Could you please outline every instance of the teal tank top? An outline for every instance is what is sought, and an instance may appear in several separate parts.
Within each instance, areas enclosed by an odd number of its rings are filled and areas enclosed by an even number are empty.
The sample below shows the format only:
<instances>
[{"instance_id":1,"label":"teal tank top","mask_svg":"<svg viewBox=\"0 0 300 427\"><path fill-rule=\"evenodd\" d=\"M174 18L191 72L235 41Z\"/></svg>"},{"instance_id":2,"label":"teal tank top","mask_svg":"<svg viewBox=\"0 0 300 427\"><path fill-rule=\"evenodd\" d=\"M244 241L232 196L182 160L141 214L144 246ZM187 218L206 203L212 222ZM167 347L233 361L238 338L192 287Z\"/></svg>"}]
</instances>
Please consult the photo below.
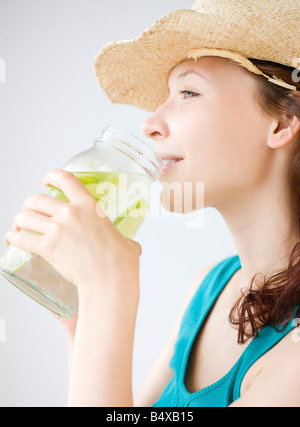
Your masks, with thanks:
<instances>
[{"instance_id":1,"label":"teal tank top","mask_svg":"<svg viewBox=\"0 0 300 427\"><path fill-rule=\"evenodd\" d=\"M190 303L183 317L177 340L174 347L174 353L169 365L173 371L173 375L169 383L152 407L227 407L240 397L240 389L244 376L252 365L275 345L296 326L296 322L292 320L284 331L279 332L271 326L264 327L248 346L234 366L223 378L211 385L193 393L189 393L185 387L184 380L188 359L195 339L207 315L223 289L234 274L241 266L239 256L234 256L223 261L217 265L207 274Z\"/></svg>"}]
</instances>

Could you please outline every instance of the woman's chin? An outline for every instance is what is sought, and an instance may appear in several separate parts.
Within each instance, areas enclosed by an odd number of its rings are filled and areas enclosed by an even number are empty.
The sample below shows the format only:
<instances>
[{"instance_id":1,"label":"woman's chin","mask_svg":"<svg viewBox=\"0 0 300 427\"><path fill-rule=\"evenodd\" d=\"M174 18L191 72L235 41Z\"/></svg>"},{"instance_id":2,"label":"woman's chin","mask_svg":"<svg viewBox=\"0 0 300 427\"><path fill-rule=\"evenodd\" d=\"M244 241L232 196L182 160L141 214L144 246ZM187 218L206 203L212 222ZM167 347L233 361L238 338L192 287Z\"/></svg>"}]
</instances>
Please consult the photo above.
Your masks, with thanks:
<instances>
[{"instance_id":1,"label":"woman's chin","mask_svg":"<svg viewBox=\"0 0 300 427\"><path fill-rule=\"evenodd\" d=\"M204 184L200 182L195 192L190 189L181 186L175 187L174 186L170 189L164 188L161 194L161 203L164 209L168 211L173 213L186 214L192 213L200 210L204 208Z\"/></svg>"},{"instance_id":2,"label":"woman's chin","mask_svg":"<svg viewBox=\"0 0 300 427\"><path fill-rule=\"evenodd\" d=\"M165 197L162 195L161 199L161 203L164 209L169 212L173 213L184 214L189 214L194 212L204 207L205 206L199 206L199 209L194 209L196 208L192 206L188 206L188 203L185 203L180 199Z\"/></svg>"}]
</instances>

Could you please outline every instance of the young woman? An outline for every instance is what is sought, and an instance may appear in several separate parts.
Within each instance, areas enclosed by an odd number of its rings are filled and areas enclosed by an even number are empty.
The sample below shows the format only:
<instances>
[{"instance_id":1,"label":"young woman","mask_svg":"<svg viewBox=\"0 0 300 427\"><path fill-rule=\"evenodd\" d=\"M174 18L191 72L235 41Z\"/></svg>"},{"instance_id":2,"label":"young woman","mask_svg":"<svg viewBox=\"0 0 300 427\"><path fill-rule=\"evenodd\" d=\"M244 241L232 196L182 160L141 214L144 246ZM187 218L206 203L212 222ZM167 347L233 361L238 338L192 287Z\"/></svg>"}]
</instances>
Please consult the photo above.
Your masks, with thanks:
<instances>
[{"instance_id":1,"label":"young woman","mask_svg":"<svg viewBox=\"0 0 300 427\"><path fill-rule=\"evenodd\" d=\"M204 0L196 2L192 10L173 12L159 21L137 40L110 45L102 50L96 59L96 68L101 84L114 102L124 102L156 110L143 124L143 133L155 141L157 153L163 158L176 160L162 173L161 182L205 183L205 206L214 207L222 214L234 238L238 254L200 272L192 284L168 343L135 399L132 394L132 351L139 296L139 258L142 249L138 243L123 237L108 219L97 214L96 203L83 186L73 175L61 170L50 171L43 184L60 187L70 201L69 205L47 195L33 196L26 200L22 211L16 216L13 229L5 236L7 242L42 256L79 288L79 317L70 321L64 321L70 342L70 382L69 405L78 406L300 406L300 342L296 326L300 299L300 77L292 62L300 48L299 32L300 16L294 2L265 0L237 2ZM174 211L182 211L181 199L162 190L162 204ZM113 69L113 60L127 62L127 75L123 66ZM18 233L20 228L32 230L41 235ZM272 19L263 18L266 10L272 11ZM147 40L148 50L141 51L141 45ZM197 198L194 192L190 196L193 203ZM135 56L136 66L129 62Z\"/></svg>"}]
</instances>

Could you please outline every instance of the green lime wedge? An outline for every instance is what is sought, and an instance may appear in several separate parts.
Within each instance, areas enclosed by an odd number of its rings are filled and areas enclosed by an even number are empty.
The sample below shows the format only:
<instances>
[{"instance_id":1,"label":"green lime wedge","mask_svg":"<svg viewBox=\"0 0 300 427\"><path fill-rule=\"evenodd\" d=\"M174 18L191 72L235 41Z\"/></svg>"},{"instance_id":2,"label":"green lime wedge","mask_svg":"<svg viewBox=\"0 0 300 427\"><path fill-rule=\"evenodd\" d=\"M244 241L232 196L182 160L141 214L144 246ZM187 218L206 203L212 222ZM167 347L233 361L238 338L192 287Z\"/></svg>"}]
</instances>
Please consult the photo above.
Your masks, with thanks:
<instances>
[{"instance_id":1,"label":"green lime wedge","mask_svg":"<svg viewBox=\"0 0 300 427\"><path fill-rule=\"evenodd\" d=\"M85 186L91 184L98 184L102 182L110 182L117 186L118 186L119 182L119 178L120 172L74 172L74 174Z\"/></svg>"},{"instance_id":2,"label":"green lime wedge","mask_svg":"<svg viewBox=\"0 0 300 427\"><path fill-rule=\"evenodd\" d=\"M32 254L28 252L18 248L12 245L10 245L7 249L6 253L1 262L1 267L4 271L15 272L19 270L25 266L25 265L33 256Z\"/></svg>"},{"instance_id":3,"label":"green lime wedge","mask_svg":"<svg viewBox=\"0 0 300 427\"><path fill-rule=\"evenodd\" d=\"M129 238L133 238L137 232L140 226L145 219L147 214L148 209L148 205L147 201L143 199L139 199L131 205L119 216L117 218L114 223L118 229L125 237Z\"/></svg>"},{"instance_id":4,"label":"green lime wedge","mask_svg":"<svg viewBox=\"0 0 300 427\"><path fill-rule=\"evenodd\" d=\"M51 186L48 190L47 193L49 195L63 201L68 202L69 202L68 198L66 197L62 191L55 187Z\"/></svg>"},{"instance_id":5,"label":"green lime wedge","mask_svg":"<svg viewBox=\"0 0 300 427\"><path fill-rule=\"evenodd\" d=\"M74 175L84 184L86 188L94 198L98 201L101 197L107 193L107 190L104 192L101 191L101 185L107 185L108 182L112 187L117 187L119 183L119 172L74 172ZM64 194L61 190L55 187L51 186L48 190L48 194L62 201L69 202L68 198Z\"/></svg>"},{"instance_id":6,"label":"green lime wedge","mask_svg":"<svg viewBox=\"0 0 300 427\"><path fill-rule=\"evenodd\" d=\"M116 171L114 172L74 172L75 176L83 183L89 192L99 204L105 213L125 237L133 238L147 214L148 208L147 200L140 196L140 200L135 196L136 192L136 187L133 188L132 193L130 193L130 185L138 181L144 183L144 187L148 189L149 183L149 179L141 175L126 173L124 178L124 173ZM53 187L49 187L48 194L61 200L66 202L70 202L60 189ZM133 197L134 200L128 208L128 200L132 200Z\"/></svg>"}]
</instances>

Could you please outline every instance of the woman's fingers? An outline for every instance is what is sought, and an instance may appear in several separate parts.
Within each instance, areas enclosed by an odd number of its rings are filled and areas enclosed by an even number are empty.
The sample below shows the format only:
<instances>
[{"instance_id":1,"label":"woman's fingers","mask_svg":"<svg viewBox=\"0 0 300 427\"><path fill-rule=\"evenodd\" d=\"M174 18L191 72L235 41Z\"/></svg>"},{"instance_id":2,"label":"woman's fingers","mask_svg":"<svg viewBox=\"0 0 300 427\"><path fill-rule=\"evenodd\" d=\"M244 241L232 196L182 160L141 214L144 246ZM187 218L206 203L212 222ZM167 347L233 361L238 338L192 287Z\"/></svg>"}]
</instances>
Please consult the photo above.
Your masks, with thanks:
<instances>
[{"instance_id":1,"label":"woman's fingers","mask_svg":"<svg viewBox=\"0 0 300 427\"><path fill-rule=\"evenodd\" d=\"M24 250L34 253L36 253L36 249L40 246L40 242L41 236L35 234L17 231L12 230L8 232L7 233L5 237L10 244Z\"/></svg>"},{"instance_id":2,"label":"woman's fingers","mask_svg":"<svg viewBox=\"0 0 300 427\"><path fill-rule=\"evenodd\" d=\"M30 231L41 234L45 234L49 226L49 218L36 212L32 211L22 211L17 214L14 220L13 227L12 226L13 231L18 231L21 229L28 231Z\"/></svg>"},{"instance_id":3,"label":"woman's fingers","mask_svg":"<svg viewBox=\"0 0 300 427\"><path fill-rule=\"evenodd\" d=\"M28 197L25 201L23 205L22 211L32 211L46 216L51 217L57 212L57 210L64 202L54 197L47 194L39 194Z\"/></svg>"},{"instance_id":4,"label":"woman's fingers","mask_svg":"<svg viewBox=\"0 0 300 427\"><path fill-rule=\"evenodd\" d=\"M54 186L60 189L70 201L76 204L77 201L83 202L87 202L92 201L95 206L96 212L99 218L107 219L107 215L100 205L100 204L96 202L84 185L75 175L67 171L59 169L54 169L47 174L43 181L44 185L49 186Z\"/></svg>"},{"instance_id":5,"label":"woman's fingers","mask_svg":"<svg viewBox=\"0 0 300 427\"><path fill-rule=\"evenodd\" d=\"M29 239L24 238L24 233L20 233L20 230L24 230L32 233L35 233L37 238L46 233L49 228L51 221L51 217L56 213L58 208L65 203L47 194L40 194L38 195L30 196L24 202L22 210L15 216L12 228L4 237L4 242L7 247L12 243L12 238L15 243L20 241L25 242Z\"/></svg>"},{"instance_id":6,"label":"woman's fingers","mask_svg":"<svg viewBox=\"0 0 300 427\"><path fill-rule=\"evenodd\" d=\"M5 245L6 245L6 247L10 246L10 243L7 238L6 235L5 235L3 240Z\"/></svg>"},{"instance_id":7,"label":"woman's fingers","mask_svg":"<svg viewBox=\"0 0 300 427\"><path fill-rule=\"evenodd\" d=\"M54 169L49 172L43 180L43 184L47 186L53 186L59 188L71 202L76 202L79 198L81 201L84 196L90 199L93 198L88 191L78 178L73 174L64 170L60 169Z\"/></svg>"}]
</instances>

